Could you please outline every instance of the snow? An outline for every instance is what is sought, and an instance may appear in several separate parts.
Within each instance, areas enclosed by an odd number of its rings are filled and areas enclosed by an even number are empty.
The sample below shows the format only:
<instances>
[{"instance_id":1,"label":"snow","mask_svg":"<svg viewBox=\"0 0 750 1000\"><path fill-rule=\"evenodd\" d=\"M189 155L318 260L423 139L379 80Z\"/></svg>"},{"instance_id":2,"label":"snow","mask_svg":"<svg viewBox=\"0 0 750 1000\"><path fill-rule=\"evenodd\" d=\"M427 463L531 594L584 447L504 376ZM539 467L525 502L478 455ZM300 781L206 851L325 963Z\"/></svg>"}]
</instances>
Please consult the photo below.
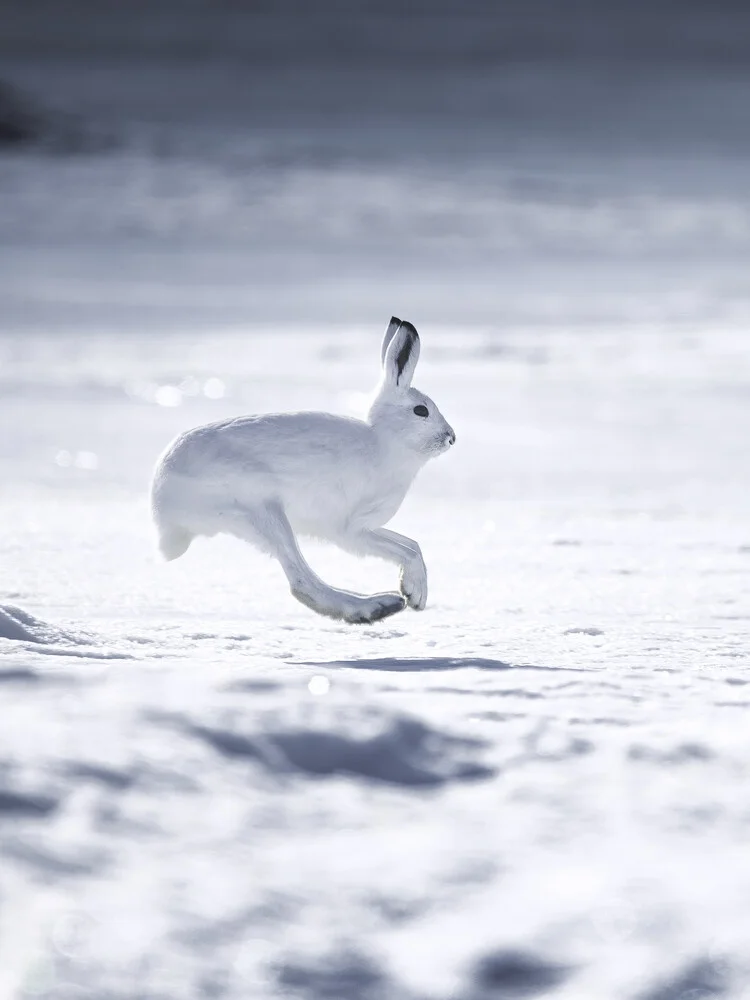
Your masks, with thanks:
<instances>
[{"instance_id":1,"label":"snow","mask_svg":"<svg viewBox=\"0 0 750 1000\"><path fill-rule=\"evenodd\" d=\"M428 609L363 629L327 623L293 601L278 568L238 541L203 541L178 563L162 565L155 554L145 499L150 465L173 429L244 409L246 393L281 406L346 404L340 387L365 388L379 357L380 329L346 342L332 365L337 333L225 335L220 351L211 338L183 371L223 380L228 397L185 396L177 408L128 392L126 384L160 382L166 357L178 370L182 340L161 341L152 356L137 342L111 342L123 386L91 382L102 341L64 371L39 364L21 394L3 397L5 484L0 535L4 574L0 680L3 692L2 797L3 912L21 914L27 948L4 951L3 968L19 967L15 996L406 997L742 995L748 980L747 754L748 535L744 506L747 360L741 334L592 337L554 332L487 352L487 335L427 330L417 383L433 394L458 429L459 446L427 468L394 524L418 538L425 552L432 589ZM366 591L393 585L390 567L311 546L311 558L326 580ZM54 462L61 446L98 455L92 468ZM8 383L24 381L26 339L3 370ZM256 384L251 373L260 352L268 366Z\"/></svg>"},{"instance_id":2,"label":"snow","mask_svg":"<svg viewBox=\"0 0 750 1000\"><path fill-rule=\"evenodd\" d=\"M20 6L7 52L12 82L112 136L111 145L63 154L32 148L0 155L0 1000L115 1000L210 997L232 1000L473 1000L541 996L570 1000L744 1000L750 993L749 725L750 535L748 520L749 233L744 138L732 133L747 85L743 72L687 71L676 56L648 107L607 76L616 126L617 145L573 130L581 77L552 60L525 90L520 68L484 80L511 103L501 130L485 107L449 136L428 88L369 97L360 120L347 115L337 70L310 68L324 104L337 96L341 117L291 108L295 87L275 77L278 130L228 100L260 71L208 61L202 94L183 52L149 59L136 47L166 45L158 31L133 40L151 15L137 4L101 44L123 46L88 86L84 43L66 53L63 21L50 17L34 50ZM392 527L419 540L429 569L429 605L366 628L330 623L294 601L278 566L232 538L200 540L175 564L157 556L146 496L155 458L179 430L239 413L316 408L361 413L378 374L381 334L392 312L413 321L423 341L415 385L433 397L458 434L456 447L424 468ZM311 543L304 549L325 581L365 593L393 588L395 569ZM709 128L690 100L707 80L725 99ZM383 29L353 84L360 97L389 37ZM188 3L178 38L194 41L207 7ZM420 149L390 141L419 122ZM532 98L550 114L513 117ZM449 79L485 93L454 65ZM149 70L137 86L125 77L134 64ZM227 30L223 45L243 47L242 34ZM170 83L150 102L149 80ZM62 31L55 59L43 48Z\"/></svg>"}]
</instances>

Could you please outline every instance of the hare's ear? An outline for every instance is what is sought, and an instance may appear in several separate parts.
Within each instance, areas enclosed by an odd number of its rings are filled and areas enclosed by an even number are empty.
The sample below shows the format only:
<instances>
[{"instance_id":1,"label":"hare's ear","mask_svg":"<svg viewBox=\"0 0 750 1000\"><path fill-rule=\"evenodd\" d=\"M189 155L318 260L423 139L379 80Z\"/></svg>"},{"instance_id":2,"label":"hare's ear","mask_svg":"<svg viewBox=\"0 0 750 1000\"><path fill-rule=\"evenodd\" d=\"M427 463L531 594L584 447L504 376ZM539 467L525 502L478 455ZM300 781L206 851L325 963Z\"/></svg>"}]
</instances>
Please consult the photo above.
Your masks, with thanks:
<instances>
[{"instance_id":1,"label":"hare's ear","mask_svg":"<svg viewBox=\"0 0 750 1000\"><path fill-rule=\"evenodd\" d=\"M394 316L385 335L383 347L383 366L385 382L393 387L408 388L411 383L420 353L420 342L416 328L409 322L397 320Z\"/></svg>"},{"instance_id":2,"label":"hare's ear","mask_svg":"<svg viewBox=\"0 0 750 1000\"><path fill-rule=\"evenodd\" d=\"M398 317L392 316L386 331L384 337L381 349L381 362L384 363L387 350L394 336L401 325L402 321Z\"/></svg>"}]
</instances>

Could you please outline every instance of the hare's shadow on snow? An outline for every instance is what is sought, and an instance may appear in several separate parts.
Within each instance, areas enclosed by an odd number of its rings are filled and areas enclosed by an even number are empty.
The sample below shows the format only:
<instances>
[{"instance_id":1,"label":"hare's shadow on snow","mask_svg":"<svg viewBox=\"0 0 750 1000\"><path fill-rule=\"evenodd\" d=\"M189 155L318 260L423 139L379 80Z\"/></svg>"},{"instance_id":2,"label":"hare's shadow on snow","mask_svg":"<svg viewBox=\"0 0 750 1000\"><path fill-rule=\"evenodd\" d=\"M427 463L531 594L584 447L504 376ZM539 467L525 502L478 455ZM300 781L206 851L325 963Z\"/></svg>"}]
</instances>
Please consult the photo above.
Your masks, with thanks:
<instances>
[{"instance_id":1,"label":"hare's shadow on snow","mask_svg":"<svg viewBox=\"0 0 750 1000\"><path fill-rule=\"evenodd\" d=\"M495 659L476 657L457 657L436 656L423 658L393 657L346 659L338 659L327 661L294 661L299 665L321 668L343 667L355 669L406 672L448 671L470 668L488 671L497 671L518 670L560 672L570 671L570 668L525 664L515 664Z\"/></svg>"}]
</instances>

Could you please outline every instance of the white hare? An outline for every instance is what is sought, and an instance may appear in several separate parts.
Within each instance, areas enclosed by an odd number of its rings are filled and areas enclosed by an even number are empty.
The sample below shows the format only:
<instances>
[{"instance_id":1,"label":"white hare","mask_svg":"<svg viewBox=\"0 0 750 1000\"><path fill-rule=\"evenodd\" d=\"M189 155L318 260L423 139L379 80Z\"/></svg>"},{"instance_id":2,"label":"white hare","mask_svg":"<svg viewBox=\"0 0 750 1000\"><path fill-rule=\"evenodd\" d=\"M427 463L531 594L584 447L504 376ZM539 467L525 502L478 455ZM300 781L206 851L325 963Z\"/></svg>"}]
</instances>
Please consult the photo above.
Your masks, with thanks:
<instances>
[{"instance_id":1,"label":"white hare","mask_svg":"<svg viewBox=\"0 0 750 1000\"><path fill-rule=\"evenodd\" d=\"M152 485L152 509L159 536L159 547L167 560L182 556L195 536L227 533L247 541L278 560L290 583L292 595L317 613L352 623L370 623L400 611L407 605L419 611L425 607L427 596L426 569L418 543L383 526L397 512L417 472L431 458L442 453L455 442L455 434L431 399L410 386L421 348L415 326L392 317L382 343L382 378L366 421L320 412L278 413L223 420L184 432L169 446L158 462ZM327 540L354 554L377 556L400 565L400 592L365 596L332 587L320 580L302 556L296 534Z\"/></svg>"}]
</instances>

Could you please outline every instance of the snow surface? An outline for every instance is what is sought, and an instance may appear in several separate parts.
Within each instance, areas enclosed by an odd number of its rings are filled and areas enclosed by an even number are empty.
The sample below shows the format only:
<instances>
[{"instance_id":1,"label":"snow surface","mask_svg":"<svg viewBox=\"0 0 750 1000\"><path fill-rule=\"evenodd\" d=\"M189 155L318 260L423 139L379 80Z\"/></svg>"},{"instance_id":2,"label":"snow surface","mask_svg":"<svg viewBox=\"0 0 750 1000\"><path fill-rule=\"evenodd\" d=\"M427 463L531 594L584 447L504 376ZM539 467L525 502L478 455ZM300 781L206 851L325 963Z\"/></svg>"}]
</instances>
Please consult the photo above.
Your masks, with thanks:
<instances>
[{"instance_id":1,"label":"snow surface","mask_svg":"<svg viewBox=\"0 0 750 1000\"><path fill-rule=\"evenodd\" d=\"M543 336L536 341L425 330L421 382L459 429L456 452L428 466L396 522L424 548L432 585L428 609L362 629L327 623L292 601L279 568L236 541L198 543L177 564L161 565L153 549L145 497L150 463L175 428L256 405L349 407L349 386L366 386L381 332L351 339L322 334L208 338L186 362L181 338L148 353L139 342L91 341L78 361L29 369L24 354L39 359L40 341L13 339L15 358L7 357L3 401L1 543L3 572L0 655L3 714L0 793L4 996L441 998L546 995L565 997L743 997L750 981L747 671L750 536L747 523L747 359L740 336ZM389 567L314 547L311 557L326 579L364 591L394 584ZM179 407L158 406L142 387L166 383L167 361L189 390L220 378L227 391L221 399L185 395ZM122 384L92 376L100 349L121 374ZM70 357L75 345L48 339Z\"/></svg>"},{"instance_id":2,"label":"snow surface","mask_svg":"<svg viewBox=\"0 0 750 1000\"><path fill-rule=\"evenodd\" d=\"M750 996L749 559L750 196L743 136L733 134L747 79L707 73L724 109L700 135L692 95L710 93L677 63L649 103L636 96L611 105L621 145L573 129L581 78L557 67L487 78L512 108L493 135L482 110L452 138L420 117L429 86L396 118L397 92L363 117L284 118L276 129L223 100L239 88L208 60L201 107L183 57L144 59L128 83L133 50L102 61L92 88L80 48L54 58L30 45L20 4L8 71L18 85L113 135L111 146L67 155L34 148L0 157L0 1000L178 1000L209 996L231 1000L480 1000L540 996L569 1000L745 1000ZM330 623L295 603L277 566L234 539L201 540L172 565L158 560L145 499L154 458L178 430L240 412L309 407L359 413L376 376L381 333L392 311L416 323L424 343L415 384L434 397L458 434L455 450L427 466L393 525L421 542L431 583L428 609L362 628ZM393 587L394 568L310 544L305 550L325 580L365 592ZM558 133L541 112L527 125L512 114L513 100L537 85L569 115ZM421 122L420 149L396 145L410 122ZM320 71L319 92L332 101L338 80Z\"/></svg>"}]
</instances>

